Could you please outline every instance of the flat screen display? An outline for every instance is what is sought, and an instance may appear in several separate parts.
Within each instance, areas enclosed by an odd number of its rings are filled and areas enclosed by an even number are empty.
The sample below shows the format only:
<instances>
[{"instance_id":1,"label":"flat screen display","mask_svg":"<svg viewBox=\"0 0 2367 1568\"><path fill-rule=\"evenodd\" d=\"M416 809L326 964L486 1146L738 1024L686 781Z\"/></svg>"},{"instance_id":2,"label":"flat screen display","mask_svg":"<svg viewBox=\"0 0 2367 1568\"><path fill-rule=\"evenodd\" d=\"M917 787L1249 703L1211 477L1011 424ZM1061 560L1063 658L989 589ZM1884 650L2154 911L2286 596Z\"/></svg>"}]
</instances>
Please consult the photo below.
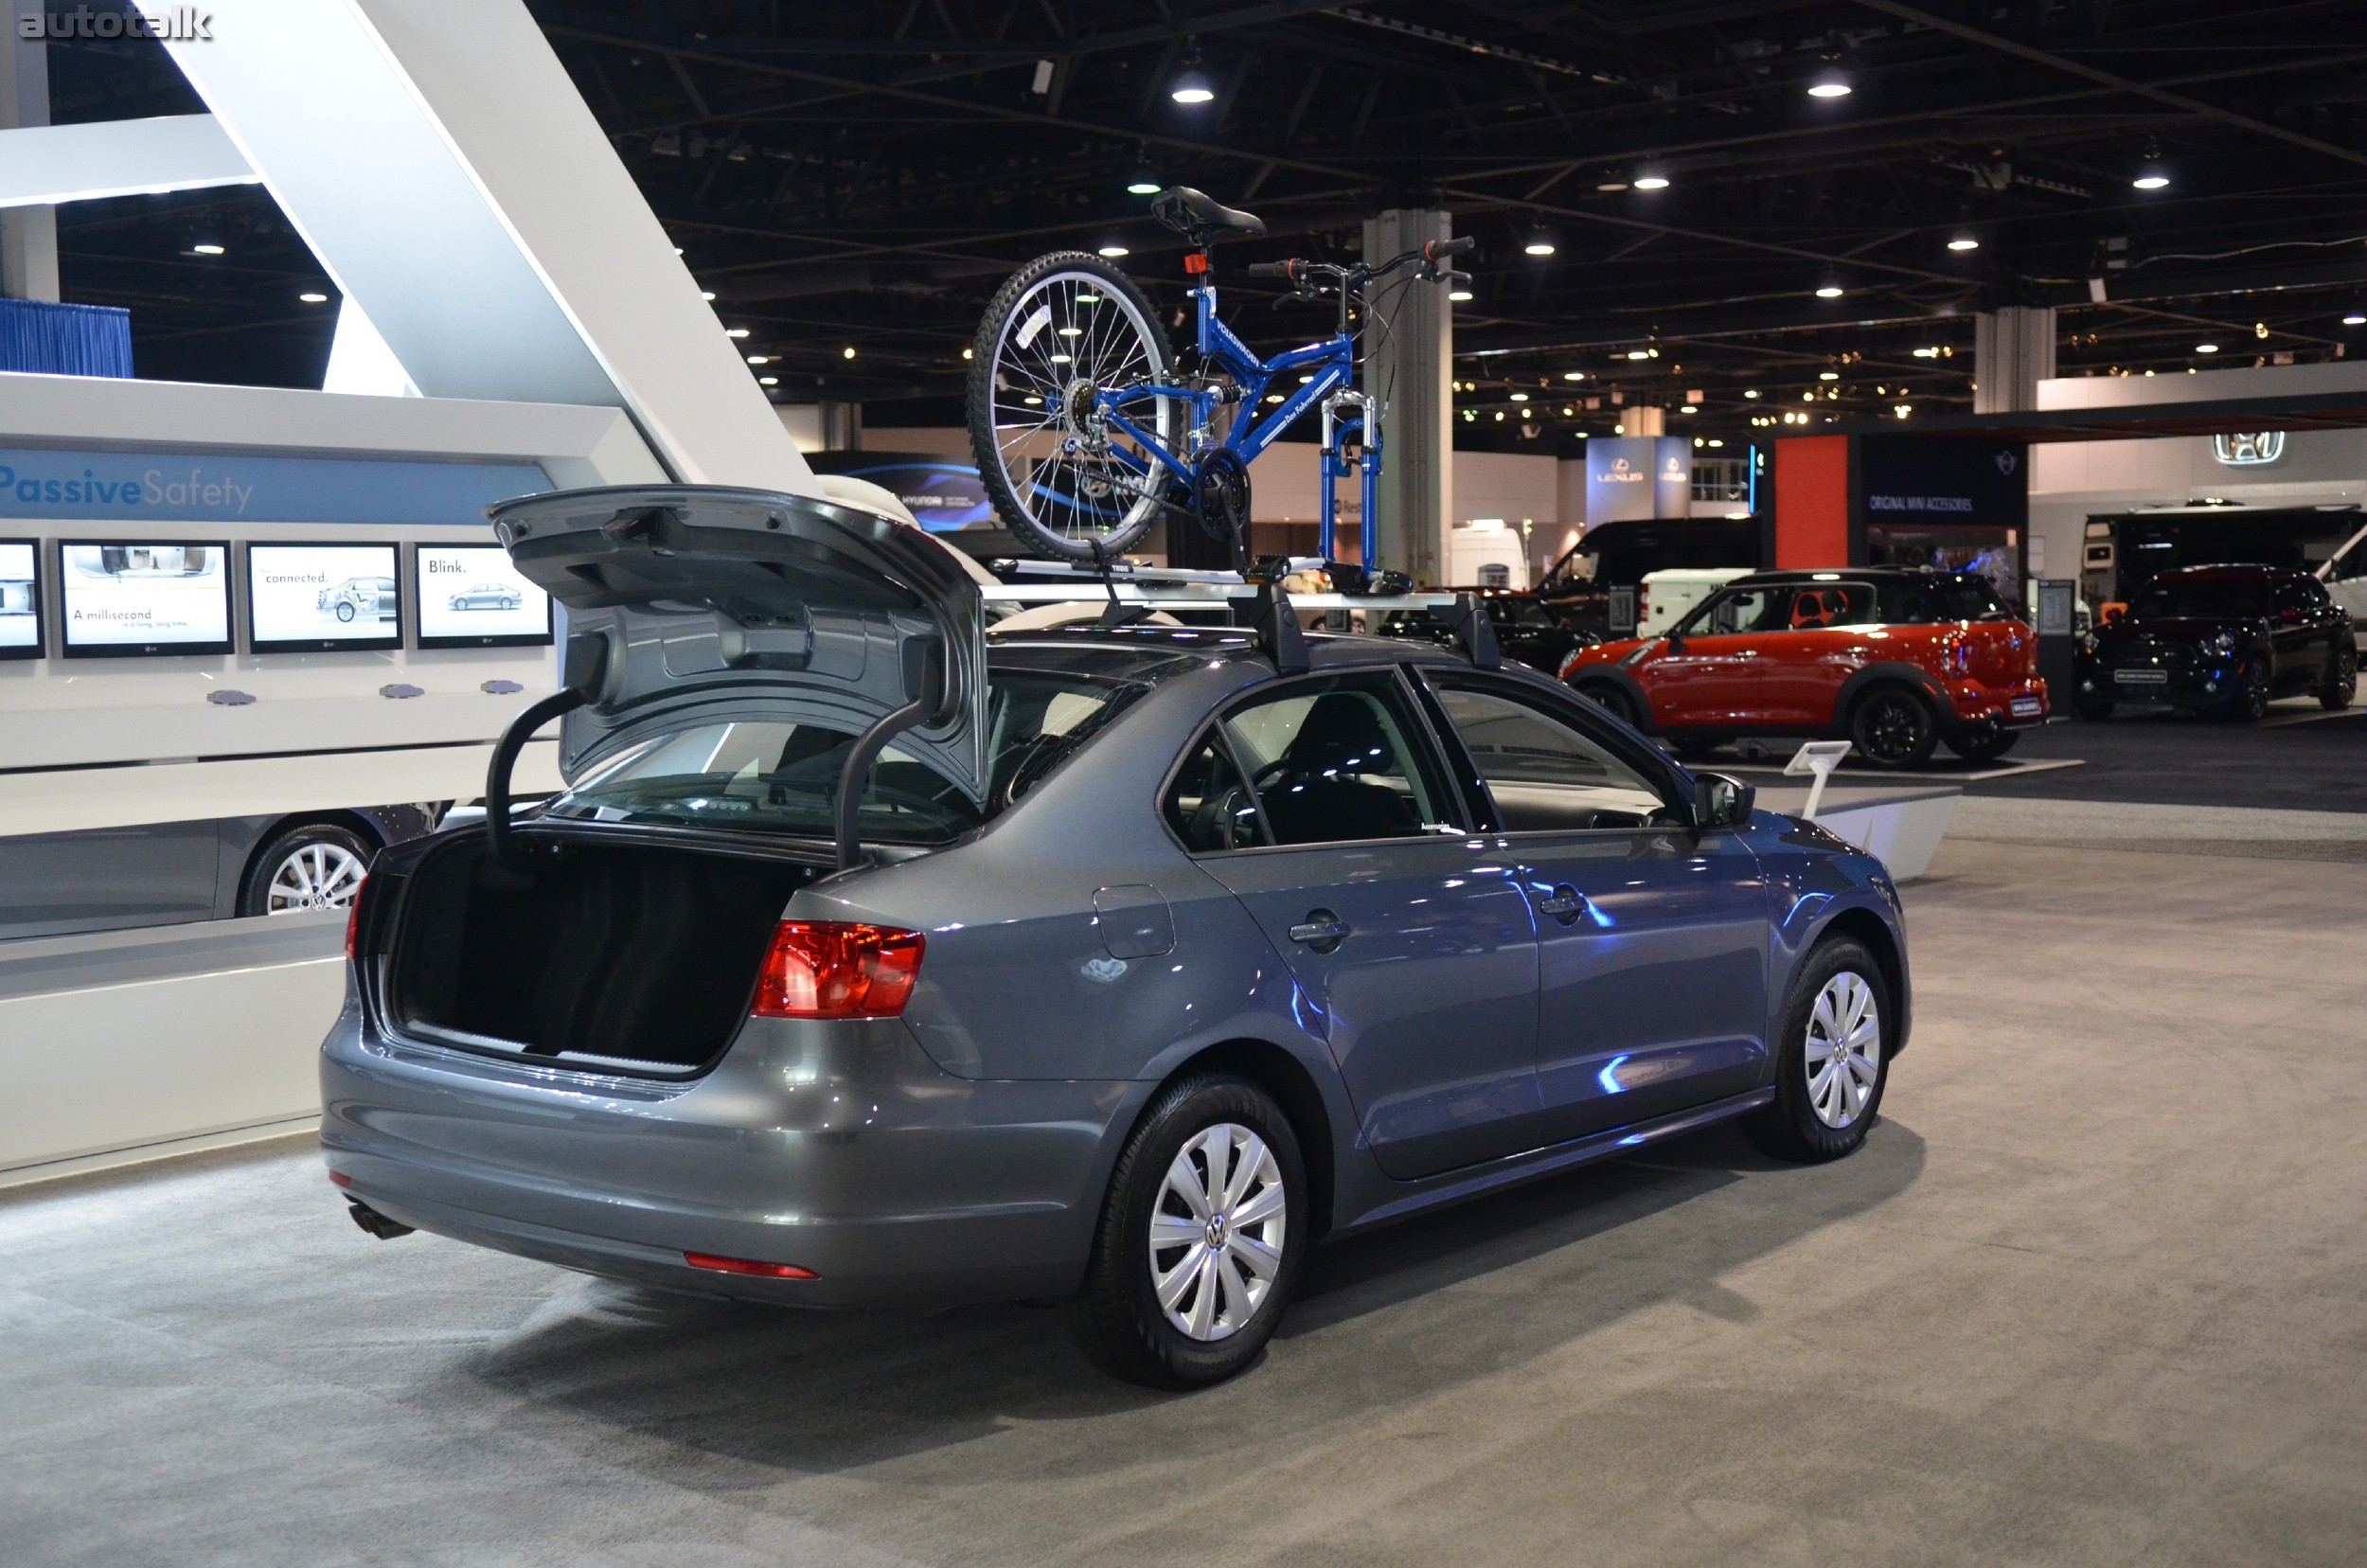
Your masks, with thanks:
<instances>
[{"instance_id":1,"label":"flat screen display","mask_svg":"<svg viewBox=\"0 0 2367 1568\"><path fill-rule=\"evenodd\" d=\"M67 657L222 653L232 651L227 543L176 541L66 541L60 543L62 650Z\"/></svg>"},{"instance_id":2,"label":"flat screen display","mask_svg":"<svg viewBox=\"0 0 2367 1568\"><path fill-rule=\"evenodd\" d=\"M41 619L42 598L37 543L30 540L0 540L0 659L40 658L44 651Z\"/></svg>"},{"instance_id":3,"label":"flat screen display","mask_svg":"<svg viewBox=\"0 0 2367 1568\"><path fill-rule=\"evenodd\" d=\"M516 571L505 550L496 545L421 545L416 546L418 645L423 648L525 646L550 643L553 639L550 602L545 593Z\"/></svg>"},{"instance_id":4,"label":"flat screen display","mask_svg":"<svg viewBox=\"0 0 2367 1568\"><path fill-rule=\"evenodd\" d=\"M398 549L394 543L250 543L245 550L250 647L256 651L396 649L400 646Z\"/></svg>"}]
</instances>

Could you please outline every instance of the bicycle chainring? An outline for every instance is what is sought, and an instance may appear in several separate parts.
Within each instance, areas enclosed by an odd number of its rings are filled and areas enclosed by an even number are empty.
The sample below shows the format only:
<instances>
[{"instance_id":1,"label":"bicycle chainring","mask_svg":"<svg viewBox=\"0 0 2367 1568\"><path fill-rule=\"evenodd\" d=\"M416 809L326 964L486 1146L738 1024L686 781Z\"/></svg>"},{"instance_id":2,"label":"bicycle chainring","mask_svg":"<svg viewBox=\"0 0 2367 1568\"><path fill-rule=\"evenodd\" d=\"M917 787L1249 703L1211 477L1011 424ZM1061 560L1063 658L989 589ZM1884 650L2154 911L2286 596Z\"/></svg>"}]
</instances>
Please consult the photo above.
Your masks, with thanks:
<instances>
[{"instance_id":1,"label":"bicycle chainring","mask_svg":"<svg viewBox=\"0 0 2367 1568\"><path fill-rule=\"evenodd\" d=\"M1213 540L1239 545L1246 543L1250 519L1251 486L1247 466L1236 452L1228 448L1216 448L1202 454L1194 466L1191 487L1192 509L1203 532Z\"/></svg>"}]
</instances>

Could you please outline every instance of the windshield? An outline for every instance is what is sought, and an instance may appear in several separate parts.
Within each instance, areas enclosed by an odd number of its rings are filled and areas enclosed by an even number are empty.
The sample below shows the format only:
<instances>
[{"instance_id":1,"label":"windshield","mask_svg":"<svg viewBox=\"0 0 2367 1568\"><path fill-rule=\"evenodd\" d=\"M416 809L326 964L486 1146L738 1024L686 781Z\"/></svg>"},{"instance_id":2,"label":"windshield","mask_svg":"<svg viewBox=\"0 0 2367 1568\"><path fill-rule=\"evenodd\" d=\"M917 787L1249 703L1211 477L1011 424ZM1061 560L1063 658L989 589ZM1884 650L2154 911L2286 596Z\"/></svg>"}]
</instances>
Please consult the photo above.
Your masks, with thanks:
<instances>
[{"instance_id":1,"label":"windshield","mask_svg":"<svg viewBox=\"0 0 2367 1568\"><path fill-rule=\"evenodd\" d=\"M746 721L693 726L653 740L603 768L551 802L548 816L612 823L687 825L828 840L834 836L838 779L854 738L842 732L781 722ZM927 846L949 843L1006 809L1100 729L1135 687L1033 671L989 674L988 712L989 784L983 812L928 765L891 744L882 753L860 806L860 834L864 842Z\"/></svg>"},{"instance_id":2,"label":"windshield","mask_svg":"<svg viewBox=\"0 0 2367 1568\"><path fill-rule=\"evenodd\" d=\"M2133 610L2139 618L2211 617L2258 618L2269 615L2274 586L2263 579L2237 578L2203 578L2155 581L2144 590Z\"/></svg>"}]
</instances>

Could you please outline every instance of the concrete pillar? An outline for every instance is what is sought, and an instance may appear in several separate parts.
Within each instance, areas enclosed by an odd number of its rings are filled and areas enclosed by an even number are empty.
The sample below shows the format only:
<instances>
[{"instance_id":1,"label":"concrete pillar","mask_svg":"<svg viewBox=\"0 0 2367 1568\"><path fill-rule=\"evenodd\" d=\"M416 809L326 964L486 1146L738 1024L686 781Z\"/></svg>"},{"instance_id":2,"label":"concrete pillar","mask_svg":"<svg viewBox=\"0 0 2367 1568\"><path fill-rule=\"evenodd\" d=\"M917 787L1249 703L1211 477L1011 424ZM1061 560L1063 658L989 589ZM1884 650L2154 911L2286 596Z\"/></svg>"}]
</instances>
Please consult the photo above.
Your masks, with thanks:
<instances>
[{"instance_id":1,"label":"concrete pillar","mask_svg":"<svg viewBox=\"0 0 2367 1568\"><path fill-rule=\"evenodd\" d=\"M2053 308L2009 307L1976 316L1974 414L2031 412L2037 409L2036 383L2056 376L2056 312Z\"/></svg>"},{"instance_id":2,"label":"concrete pillar","mask_svg":"<svg viewBox=\"0 0 2367 1568\"><path fill-rule=\"evenodd\" d=\"M54 206L27 205L0 209L0 296L54 302L61 298ZM46 43L20 37L19 17L43 15L42 0L9 0L5 7L5 36L0 36L0 131L49 124Z\"/></svg>"},{"instance_id":3,"label":"concrete pillar","mask_svg":"<svg viewBox=\"0 0 2367 1568\"><path fill-rule=\"evenodd\" d=\"M1366 356L1364 390L1379 404L1384 460L1377 495L1379 565L1410 573L1418 583L1441 584L1445 561L1445 539L1452 507L1452 309L1444 287L1414 284L1391 301L1388 333L1369 330L1362 342ZM1363 257L1376 264L1425 241L1451 238L1451 214L1427 209L1388 209L1363 224Z\"/></svg>"},{"instance_id":4,"label":"concrete pillar","mask_svg":"<svg viewBox=\"0 0 2367 1568\"><path fill-rule=\"evenodd\" d=\"M1665 411L1656 406L1634 406L1620 410L1618 422L1624 429L1624 434L1630 437L1659 437L1665 434Z\"/></svg>"}]
</instances>

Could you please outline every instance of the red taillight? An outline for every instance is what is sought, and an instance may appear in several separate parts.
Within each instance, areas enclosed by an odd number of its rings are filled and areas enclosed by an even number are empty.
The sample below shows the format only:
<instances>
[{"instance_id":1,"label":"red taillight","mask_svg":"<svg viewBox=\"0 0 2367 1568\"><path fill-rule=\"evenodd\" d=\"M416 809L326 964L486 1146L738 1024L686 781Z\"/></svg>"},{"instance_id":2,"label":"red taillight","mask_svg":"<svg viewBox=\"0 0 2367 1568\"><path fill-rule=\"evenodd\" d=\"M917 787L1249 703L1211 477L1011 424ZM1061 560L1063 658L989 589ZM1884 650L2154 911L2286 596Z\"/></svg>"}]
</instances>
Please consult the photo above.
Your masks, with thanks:
<instances>
[{"instance_id":1,"label":"red taillight","mask_svg":"<svg viewBox=\"0 0 2367 1568\"><path fill-rule=\"evenodd\" d=\"M923 955L924 937L913 931L847 922L784 921L776 928L761 971L752 1012L762 1017L829 1019L900 1015L911 994Z\"/></svg>"},{"instance_id":2,"label":"red taillight","mask_svg":"<svg viewBox=\"0 0 2367 1568\"><path fill-rule=\"evenodd\" d=\"M328 1179L335 1185L341 1188L350 1188L352 1179L347 1174L331 1168L328 1173Z\"/></svg>"},{"instance_id":3,"label":"red taillight","mask_svg":"<svg viewBox=\"0 0 2367 1568\"><path fill-rule=\"evenodd\" d=\"M745 1275L789 1279L814 1279L820 1277L814 1272L797 1266L685 1252L685 1260L691 1267L707 1271Z\"/></svg>"},{"instance_id":4,"label":"red taillight","mask_svg":"<svg viewBox=\"0 0 2367 1568\"><path fill-rule=\"evenodd\" d=\"M363 900L368 881L366 874L357 886L350 905L345 939L345 953L349 961L357 958L358 936L363 906Z\"/></svg>"}]
</instances>

